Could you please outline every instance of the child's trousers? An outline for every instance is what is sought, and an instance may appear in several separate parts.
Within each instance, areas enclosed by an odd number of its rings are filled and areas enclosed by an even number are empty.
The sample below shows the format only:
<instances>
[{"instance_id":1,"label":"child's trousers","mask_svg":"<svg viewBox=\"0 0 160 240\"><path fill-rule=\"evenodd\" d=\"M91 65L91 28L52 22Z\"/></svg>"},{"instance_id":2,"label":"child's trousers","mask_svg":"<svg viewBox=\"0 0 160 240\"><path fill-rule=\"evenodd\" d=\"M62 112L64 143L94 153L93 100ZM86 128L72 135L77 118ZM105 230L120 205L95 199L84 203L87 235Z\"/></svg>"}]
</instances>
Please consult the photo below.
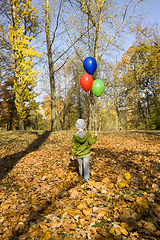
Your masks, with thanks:
<instances>
[{"instance_id":1,"label":"child's trousers","mask_svg":"<svg viewBox=\"0 0 160 240\"><path fill-rule=\"evenodd\" d=\"M89 179L89 172L90 160L90 156L82 158L77 157L78 165L79 169L79 173L81 177L84 177L84 179Z\"/></svg>"}]
</instances>

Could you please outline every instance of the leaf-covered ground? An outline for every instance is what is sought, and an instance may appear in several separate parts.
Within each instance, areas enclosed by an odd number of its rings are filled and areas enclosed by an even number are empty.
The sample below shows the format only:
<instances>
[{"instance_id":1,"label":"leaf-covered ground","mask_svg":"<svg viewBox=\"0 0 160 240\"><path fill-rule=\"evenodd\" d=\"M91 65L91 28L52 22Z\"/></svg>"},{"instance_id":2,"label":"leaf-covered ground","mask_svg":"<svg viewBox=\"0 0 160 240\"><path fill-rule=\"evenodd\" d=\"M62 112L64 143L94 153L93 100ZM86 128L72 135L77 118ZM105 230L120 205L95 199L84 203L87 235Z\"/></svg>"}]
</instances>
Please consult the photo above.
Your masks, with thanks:
<instances>
[{"instance_id":1,"label":"leaf-covered ground","mask_svg":"<svg viewBox=\"0 0 160 240\"><path fill-rule=\"evenodd\" d=\"M47 132L38 131L36 132L0 132L0 239L8 240L11 239L30 240L69 239L73 240L80 239L124 239L128 240L159 239L160 235L160 197L159 193L160 167L160 132L147 133L139 132L99 133L96 144L94 144L91 153L90 179L87 183L83 183L83 181L76 171L76 164L70 161L71 141L73 132L67 131L51 133Z\"/></svg>"}]
</instances>

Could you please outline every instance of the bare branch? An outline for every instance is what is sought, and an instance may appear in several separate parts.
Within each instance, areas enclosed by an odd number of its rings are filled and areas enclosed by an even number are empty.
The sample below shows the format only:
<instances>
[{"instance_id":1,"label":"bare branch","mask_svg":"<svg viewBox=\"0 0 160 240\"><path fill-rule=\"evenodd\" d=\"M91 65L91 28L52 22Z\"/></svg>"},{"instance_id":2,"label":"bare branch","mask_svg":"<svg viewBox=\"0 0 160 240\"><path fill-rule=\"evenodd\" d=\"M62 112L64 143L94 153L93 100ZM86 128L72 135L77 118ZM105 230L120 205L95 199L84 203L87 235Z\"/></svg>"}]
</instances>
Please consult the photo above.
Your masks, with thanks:
<instances>
[{"instance_id":1,"label":"bare branch","mask_svg":"<svg viewBox=\"0 0 160 240\"><path fill-rule=\"evenodd\" d=\"M70 35L67 28L64 20L62 16L62 18L63 22L68 36L69 36L71 43L72 41ZM82 63L83 61L81 58L81 57L78 52L75 46L73 46L75 51L77 55L81 61ZM89 33L89 30L88 31Z\"/></svg>"},{"instance_id":2,"label":"bare branch","mask_svg":"<svg viewBox=\"0 0 160 240\"><path fill-rule=\"evenodd\" d=\"M94 27L96 27L96 21L95 21L93 16L91 12L90 5L90 3L89 3L85 0L85 4L87 8L87 12L86 10L84 10L83 6L82 1L78 0L76 1L80 4L81 8L81 11L89 16L90 19Z\"/></svg>"},{"instance_id":3,"label":"bare branch","mask_svg":"<svg viewBox=\"0 0 160 240\"><path fill-rule=\"evenodd\" d=\"M54 31L53 36L51 43L51 47L53 43L54 42L57 29L58 29L59 21L60 14L62 5L62 0L61 0L58 13L57 17L56 26Z\"/></svg>"},{"instance_id":4,"label":"bare branch","mask_svg":"<svg viewBox=\"0 0 160 240\"><path fill-rule=\"evenodd\" d=\"M136 10L138 6L141 2L143 0L139 0L137 4L135 6L129 18L124 22L123 23L115 33L108 43L107 44L107 45L103 51L101 55L102 58L103 55L106 51L108 47L113 41L118 34L122 29L128 22L132 17ZM128 9L128 6L127 7Z\"/></svg>"},{"instance_id":5,"label":"bare branch","mask_svg":"<svg viewBox=\"0 0 160 240\"><path fill-rule=\"evenodd\" d=\"M88 31L88 28L87 31L86 31L82 34L81 35L74 43L61 54L53 63L54 64L67 52L81 39ZM94 26L90 27L90 29L93 28L93 27Z\"/></svg>"},{"instance_id":6,"label":"bare branch","mask_svg":"<svg viewBox=\"0 0 160 240\"><path fill-rule=\"evenodd\" d=\"M54 73L58 72L66 63L68 59L68 56L67 58L63 64L57 69L54 71Z\"/></svg>"},{"instance_id":7,"label":"bare branch","mask_svg":"<svg viewBox=\"0 0 160 240\"><path fill-rule=\"evenodd\" d=\"M123 17L123 23L127 12L127 11L129 4L133 1L131 0L130 1L127 5L125 9L125 11Z\"/></svg>"}]
</instances>

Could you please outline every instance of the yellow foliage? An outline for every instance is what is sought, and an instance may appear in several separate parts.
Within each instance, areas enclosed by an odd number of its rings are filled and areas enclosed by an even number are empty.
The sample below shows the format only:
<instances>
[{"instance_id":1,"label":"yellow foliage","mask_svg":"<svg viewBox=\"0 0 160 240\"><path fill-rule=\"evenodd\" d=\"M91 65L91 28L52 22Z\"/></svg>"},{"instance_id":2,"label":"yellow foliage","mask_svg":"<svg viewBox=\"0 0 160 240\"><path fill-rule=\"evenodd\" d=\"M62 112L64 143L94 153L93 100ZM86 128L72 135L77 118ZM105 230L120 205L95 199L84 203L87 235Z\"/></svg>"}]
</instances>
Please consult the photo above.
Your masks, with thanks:
<instances>
[{"instance_id":1,"label":"yellow foliage","mask_svg":"<svg viewBox=\"0 0 160 240\"><path fill-rule=\"evenodd\" d=\"M87 203L91 203L92 201L92 199L88 197L87 200L86 198Z\"/></svg>"},{"instance_id":2,"label":"yellow foliage","mask_svg":"<svg viewBox=\"0 0 160 240\"><path fill-rule=\"evenodd\" d=\"M37 21L37 12L31 5L31 0L24 1L14 1L15 8L14 11L16 17L15 22L9 25L10 35L10 42L13 53L13 71L15 71L15 79L13 89L15 96L15 103L19 117L23 120L27 117L27 106L32 107L34 103L34 99L37 94L33 90L37 84L36 80L38 75L40 71L33 69L34 64L32 60L36 57L40 57L43 56L36 51L34 46L30 47L30 41L33 40L33 36L27 36L25 32L29 31L33 33L36 31ZM24 17L29 23L27 26L23 24Z\"/></svg>"},{"instance_id":3,"label":"yellow foliage","mask_svg":"<svg viewBox=\"0 0 160 240\"><path fill-rule=\"evenodd\" d=\"M138 197L137 196L136 201L139 205L142 205L143 203L143 198L142 197Z\"/></svg>"}]
</instances>

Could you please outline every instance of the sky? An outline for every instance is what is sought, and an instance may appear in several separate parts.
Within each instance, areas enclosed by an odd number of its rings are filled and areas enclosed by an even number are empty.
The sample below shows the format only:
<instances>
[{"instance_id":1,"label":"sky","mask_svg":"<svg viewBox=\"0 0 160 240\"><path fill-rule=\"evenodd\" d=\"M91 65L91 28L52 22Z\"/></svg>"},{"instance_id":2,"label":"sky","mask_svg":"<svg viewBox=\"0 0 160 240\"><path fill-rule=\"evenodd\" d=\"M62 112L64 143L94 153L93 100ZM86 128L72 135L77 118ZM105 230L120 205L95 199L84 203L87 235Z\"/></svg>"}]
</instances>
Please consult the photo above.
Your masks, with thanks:
<instances>
[{"instance_id":1,"label":"sky","mask_svg":"<svg viewBox=\"0 0 160 240\"><path fill-rule=\"evenodd\" d=\"M146 4L146 10L150 11L150 14L149 12L146 20L148 22L150 22L151 20L152 23L157 22L160 24L160 0L151 0L151 4Z\"/></svg>"},{"instance_id":2,"label":"sky","mask_svg":"<svg viewBox=\"0 0 160 240\"><path fill-rule=\"evenodd\" d=\"M146 12L145 19L145 23L144 21L145 26L153 25L154 24L158 23L159 25L159 30L160 28L160 0L150 0L150 2L149 4L145 3L145 5L143 5L143 12ZM131 35L128 34L125 38L124 51L128 51L126 50L134 43L135 39L135 34L131 34ZM116 55L117 59L115 60L120 60L121 57L124 52L119 52L117 56ZM129 0L117 0L119 4L123 4L122 5L128 1ZM37 3L39 3L39 0L32 0L35 5L36 9L37 7ZM38 89L36 90L40 89L39 83L38 85ZM54 1L50 0L50 4L51 3ZM40 1L45 3L45 0L43 2L42 0ZM43 48L45 48L45 45L43 45ZM42 101L41 95L40 97L38 97L41 98ZM140 10L141 12L141 9Z\"/></svg>"},{"instance_id":3,"label":"sky","mask_svg":"<svg viewBox=\"0 0 160 240\"><path fill-rule=\"evenodd\" d=\"M160 30L160 0L150 0L151 3L149 4L145 4L145 13L146 11L145 19L145 23L144 21L145 26L154 24L158 23L159 27ZM135 40L135 35L133 34L129 36L128 37L126 42L126 46L125 50L127 50L132 44ZM122 2L120 1L124 2L124 0L118 0L118 1Z\"/></svg>"}]
</instances>

